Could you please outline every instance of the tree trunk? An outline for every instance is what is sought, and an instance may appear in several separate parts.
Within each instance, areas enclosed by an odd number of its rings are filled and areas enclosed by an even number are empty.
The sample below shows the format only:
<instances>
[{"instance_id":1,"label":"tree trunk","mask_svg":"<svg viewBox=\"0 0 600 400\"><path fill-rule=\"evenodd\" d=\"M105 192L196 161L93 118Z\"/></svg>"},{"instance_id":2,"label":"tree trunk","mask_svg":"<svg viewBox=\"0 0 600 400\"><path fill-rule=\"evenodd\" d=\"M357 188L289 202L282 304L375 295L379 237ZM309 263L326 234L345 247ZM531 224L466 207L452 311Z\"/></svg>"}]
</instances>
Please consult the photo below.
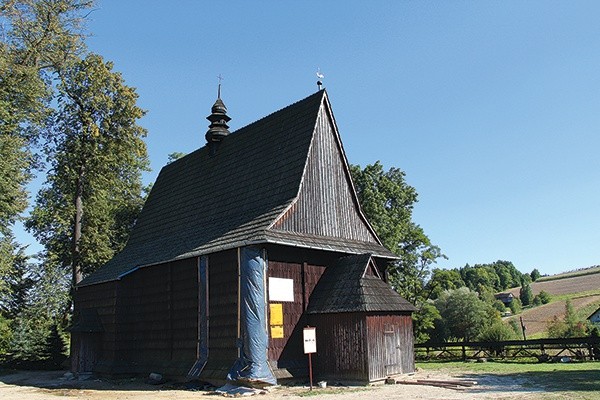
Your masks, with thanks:
<instances>
[{"instance_id":1,"label":"tree trunk","mask_svg":"<svg viewBox=\"0 0 600 400\"><path fill-rule=\"evenodd\" d=\"M72 272L73 288L82 280L80 248L80 243L82 231L83 203L83 181L84 169L82 165L79 169L76 185L76 191L74 199L75 209L72 246Z\"/></svg>"}]
</instances>

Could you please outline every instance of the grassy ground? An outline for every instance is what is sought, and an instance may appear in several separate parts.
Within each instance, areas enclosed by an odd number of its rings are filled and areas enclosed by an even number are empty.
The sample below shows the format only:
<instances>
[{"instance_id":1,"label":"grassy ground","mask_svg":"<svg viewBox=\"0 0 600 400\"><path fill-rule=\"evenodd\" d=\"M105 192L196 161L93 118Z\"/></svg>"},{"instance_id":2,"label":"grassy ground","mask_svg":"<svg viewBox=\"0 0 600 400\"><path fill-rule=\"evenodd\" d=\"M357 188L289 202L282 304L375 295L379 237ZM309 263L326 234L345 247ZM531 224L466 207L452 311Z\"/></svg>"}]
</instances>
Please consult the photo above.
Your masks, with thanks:
<instances>
[{"instance_id":1,"label":"grassy ground","mask_svg":"<svg viewBox=\"0 0 600 400\"><path fill-rule=\"evenodd\" d=\"M462 376L477 379L484 376L488 379L511 376L523 389L532 390L540 390L539 399L564 399L595 400L600 399L600 362L574 363L539 363L505 362L471 363L457 362L423 362L416 365L423 370L442 371L455 376Z\"/></svg>"}]
</instances>

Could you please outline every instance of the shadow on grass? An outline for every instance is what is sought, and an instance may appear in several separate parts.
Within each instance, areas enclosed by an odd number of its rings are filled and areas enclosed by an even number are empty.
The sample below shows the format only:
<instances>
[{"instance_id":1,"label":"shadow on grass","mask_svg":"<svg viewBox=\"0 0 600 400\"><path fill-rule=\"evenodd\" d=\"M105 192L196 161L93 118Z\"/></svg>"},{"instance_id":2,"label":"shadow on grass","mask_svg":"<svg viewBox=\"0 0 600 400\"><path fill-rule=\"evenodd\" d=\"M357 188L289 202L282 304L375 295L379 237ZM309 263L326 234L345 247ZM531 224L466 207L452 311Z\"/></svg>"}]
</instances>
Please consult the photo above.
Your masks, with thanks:
<instances>
[{"instance_id":1,"label":"shadow on grass","mask_svg":"<svg viewBox=\"0 0 600 400\"><path fill-rule=\"evenodd\" d=\"M597 369L588 371L580 370L561 370L557 369L552 371L530 371L514 373L495 373L491 372L465 373L462 377L477 380L480 386L474 387L472 391L515 392L525 391L564 392L595 392L600 393L600 377Z\"/></svg>"}]
</instances>

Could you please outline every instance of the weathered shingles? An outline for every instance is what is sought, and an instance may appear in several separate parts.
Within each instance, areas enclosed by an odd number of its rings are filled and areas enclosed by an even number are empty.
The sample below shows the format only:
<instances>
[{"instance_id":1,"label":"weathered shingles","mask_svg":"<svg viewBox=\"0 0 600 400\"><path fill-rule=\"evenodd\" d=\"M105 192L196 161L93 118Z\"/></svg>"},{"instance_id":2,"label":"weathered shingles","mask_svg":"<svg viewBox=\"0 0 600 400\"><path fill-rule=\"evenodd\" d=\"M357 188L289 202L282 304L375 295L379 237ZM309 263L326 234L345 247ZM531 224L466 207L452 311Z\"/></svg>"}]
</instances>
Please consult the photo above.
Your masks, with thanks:
<instances>
[{"instance_id":1,"label":"weathered shingles","mask_svg":"<svg viewBox=\"0 0 600 400\"><path fill-rule=\"evenodd\" d=\"M223 248L235 242L263 239L261 233L297 195L313 132L324 93L321 91L237 131L225 138L220 145L216 154L212 155L206 146L164 167L158 177L125 249L99 270L85 279L81 285L91 284L116 279L121 275L139 266L162 262L206 249Z\"/></svg>"},{"instance_id":2,"label":"weathered shingles","mask_svg":"<svg viewBox=\"0 0 600 400\"><path fill-rule=\"evenodd\" d=\"M370 253L343 257L333 266L328 268L313 292L307 311L309 313L369 312L377 312L414 311L415 307L399 295L386 283L376 276L368 275L362 276L371 259Z\"/></svg>"}]
</instances>

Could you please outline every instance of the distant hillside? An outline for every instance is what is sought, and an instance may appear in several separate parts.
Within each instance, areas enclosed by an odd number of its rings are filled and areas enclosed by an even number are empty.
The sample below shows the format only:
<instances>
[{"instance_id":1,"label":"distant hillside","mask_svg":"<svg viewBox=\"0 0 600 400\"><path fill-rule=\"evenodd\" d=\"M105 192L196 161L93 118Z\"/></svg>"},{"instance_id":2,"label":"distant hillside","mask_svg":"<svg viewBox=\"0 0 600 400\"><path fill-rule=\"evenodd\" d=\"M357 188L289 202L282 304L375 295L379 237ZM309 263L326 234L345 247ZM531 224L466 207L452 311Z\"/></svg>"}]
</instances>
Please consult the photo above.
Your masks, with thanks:
<instances>
[{"instance_id":1,"label":"distant hillside","mask_svg":"<svg viewBox=\"0 0 600 400\"><path fill-rule=\"evenodd\" d=\"M554 275L540 277L537 281L538 282L548 281L555 280L563 279L572 277L590 275L600 273L600 266L596 265L598 266L593 266L585 268L576 269L576 270L569 271Z\"/></svg>"},{"instance_id":2,"label":"distant hillside","mask_svg":"<svg viewBox=\"0 0 600 400\"><path fill-rule=\"evenodd\" d=\"M546 323L556 315L560 318L564 315L566 299L571 299L572 305L582 319L587 317L600 306L600 267L593 267L587 269L551 276L532 283L531 287L534 295L543 290L552 296L552 301L548 304L524 310L521 314L508 318L513 319L522 317L525 324L528 338L545 337ZM520 287L507 290L518 298Z\"/></svg>"},{"instance_id":3,"label":"distant hillside","mask_svg":"<svg viewBox=\"0 0 600 400\"><path fill-rule=\"evenodd\" d=\"M578 293L596 290L600 290L600 267L598 267L596 272L583 275L577 275L567 276L563 274L559 275L554 275L546 278L556 277L552 279L539 280L531 284L534 295L543 290L554 296L559 295L577 294ZM511 293L518 298L520 287L516 287L506 291Z\"/></svg>"}]
</instances>

